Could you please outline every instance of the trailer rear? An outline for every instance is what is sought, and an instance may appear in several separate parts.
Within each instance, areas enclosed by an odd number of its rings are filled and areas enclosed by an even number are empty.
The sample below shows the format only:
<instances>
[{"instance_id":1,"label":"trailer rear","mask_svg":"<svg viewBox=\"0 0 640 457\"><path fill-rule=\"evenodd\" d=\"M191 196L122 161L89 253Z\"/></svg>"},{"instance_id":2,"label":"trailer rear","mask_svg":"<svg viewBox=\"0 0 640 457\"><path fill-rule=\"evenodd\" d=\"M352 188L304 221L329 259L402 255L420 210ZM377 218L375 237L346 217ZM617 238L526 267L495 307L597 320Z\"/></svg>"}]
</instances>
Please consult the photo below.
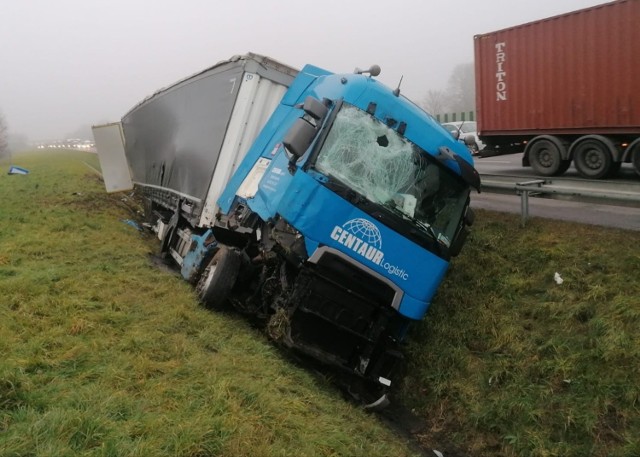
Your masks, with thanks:
<instances>
[{"instance_id":1,"label":"trailer rear","mask_svg":"<svg viewBox=\"0 0 640 457\"><path fill-rule=\"evenodd\" d=\"M493 32L475 36L475 69L479 137L487 145L485 153L501 154L524 151L523 165L532 167L541 175L550 176L562 174L573 163L580 174L590 179L613 176L623 162L632 162L640 174L640 87L637 80L640 70L640 28L636 25L640 14L640 2L636 0L620 0Z\"/></svg>"}]
</instances>

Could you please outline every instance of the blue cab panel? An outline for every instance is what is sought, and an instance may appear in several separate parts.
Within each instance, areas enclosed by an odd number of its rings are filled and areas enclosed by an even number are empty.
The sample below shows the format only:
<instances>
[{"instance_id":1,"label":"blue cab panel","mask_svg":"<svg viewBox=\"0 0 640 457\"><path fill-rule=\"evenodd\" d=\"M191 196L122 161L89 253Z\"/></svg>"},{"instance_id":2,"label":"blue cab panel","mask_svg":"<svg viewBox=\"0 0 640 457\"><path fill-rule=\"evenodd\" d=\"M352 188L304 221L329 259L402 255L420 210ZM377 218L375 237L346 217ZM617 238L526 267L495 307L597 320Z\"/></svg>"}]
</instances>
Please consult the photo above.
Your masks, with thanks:
<instances>
[{"instance_id":1,"label":"blue cab panel","mask_svg":"<svg viewBox=\"0 0 640 457\"><path fill-rule=\"evenodd\" d=\"M390 280L404 292L398 312L409 319L422 319L448 267L448 261L403 236L359 209L327 188L304 167L314 146L295 164L295 169L291 171L290 158L282 145L282 139L295 121L304 114L300 106L308 95L320 100L341 101L373 114L375 118L387 125L403 125L402 135L434 158L444 146L472 166L473 160L469 150L447 132L432 118L406 98L394 95L390 89L368 76L356 74L337 75L309 65L304 67L287 92L218 201L222 212L229 213L236 199L236 192L258 159L262 157L272 160L259 185L256 195L246 201L247 205L264 220L282 217L304 236L309 256L319 247L327 246L334 248ZM455 160L449 159L441 162L454 173L461 175L460 165Z\"/></svg>"}]
</instances>

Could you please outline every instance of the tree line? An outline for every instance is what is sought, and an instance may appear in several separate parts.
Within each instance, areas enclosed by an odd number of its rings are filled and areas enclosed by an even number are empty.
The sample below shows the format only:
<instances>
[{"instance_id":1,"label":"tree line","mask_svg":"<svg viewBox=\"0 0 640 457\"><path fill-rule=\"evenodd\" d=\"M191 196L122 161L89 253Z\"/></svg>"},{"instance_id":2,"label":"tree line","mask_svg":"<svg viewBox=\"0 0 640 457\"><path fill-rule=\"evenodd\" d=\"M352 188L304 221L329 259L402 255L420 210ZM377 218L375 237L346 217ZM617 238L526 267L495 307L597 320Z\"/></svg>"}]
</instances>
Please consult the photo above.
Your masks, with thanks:
<instances>
[{"instance_id":1,"label":"tree line","mask_svg":"<svg viewBox=\"0 0 640 457\"><path fill-rule=\"evenodd\" d=\"M8 137L8 127L4 117L0 112L0 159L11 156L10 155Z\"/></svg>"},{"instance_id":2,"label":"tree line","mask_svg":"<svg viewBox=\"0 0 640 457\"><path fill-rule=\"evenodd\" d=\"M447 87L443 90L431 89L427 92L420 104L428 113L433 115L449 113L455 113L475 111L475 86L474 63L465 63L458 65L453 69L448 81Z\"/></svg>"}]
</instances>

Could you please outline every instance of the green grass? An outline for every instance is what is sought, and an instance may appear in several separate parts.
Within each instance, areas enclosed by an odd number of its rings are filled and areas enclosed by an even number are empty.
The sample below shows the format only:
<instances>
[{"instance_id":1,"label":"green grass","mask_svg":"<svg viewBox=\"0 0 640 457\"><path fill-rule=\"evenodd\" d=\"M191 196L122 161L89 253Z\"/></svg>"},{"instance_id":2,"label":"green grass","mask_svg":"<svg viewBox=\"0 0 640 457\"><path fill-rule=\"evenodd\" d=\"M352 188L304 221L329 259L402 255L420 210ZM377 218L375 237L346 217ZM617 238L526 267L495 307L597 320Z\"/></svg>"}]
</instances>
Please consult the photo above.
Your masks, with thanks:
<instances>
[{"instance_id":1,"label":"green grass","mask_svg":"<svg viewBox=\"0 0 640 457\"><path fill-rule=\"evenodd\" d=\"M136 216L137 206L125 195L107 196L100 181L82 161L98 166L93 154L19 155L13 161L31 170L29 176L8 176L0 165L0 456L286 456L411 456L413 448L355 405L347 403L325 381L283 359L264 336L238 317L206 311L198 305L192 288L182 280L151 265L147 254L157 249L157 240L121 222ZM468 244L454 263L425 320L413 327L406 349L410 366L399 397L427 423L418 438L426 448L478 456L640 456L640 233L534 219L521 230L518 216L480 211ZM554 272L560 273L565 283L555 284Z\"/></svg>"},{"instance_id":2,"label":"green grass","mask_svg":"<svg viewBox=\"0 0 640 457\"><path fill-rule=\"evenodd\" d=\"M14 157L14 162L31 170L29 176L7 175L5 166L0 168L0 398L0 456L179 456L183 457L232 456L362 456L413 455L407 443L390 433L379 421L343 399L321 379L283 359L264 336L236 317L210 312L199 306L191 287L179 278L153 267L148 257L158 241L122 222L135 216L136 205L124 195L107 196L99 179L82 161L97 167L95 155L66 152L61 154L31 154Z\"/></svg>"},{"instance_id":3,"label":"green grass","mask_svg":"<svg viewBox=\"0 0 640 457\"><path fill-rule=\"evenodd\" d=\"M421 439L436 446L440 443L460 448L474 455L511 456L640 456L640 436L640 233L537 219L520 229L517 216L480 211L474 232L460 257L456 259L425 321L414 329L408 348L411 366L404 387L405 398L428 420L428 429ZM557 271L565 281L559 285L553 279Z\"/></svg>"}]
</instances>

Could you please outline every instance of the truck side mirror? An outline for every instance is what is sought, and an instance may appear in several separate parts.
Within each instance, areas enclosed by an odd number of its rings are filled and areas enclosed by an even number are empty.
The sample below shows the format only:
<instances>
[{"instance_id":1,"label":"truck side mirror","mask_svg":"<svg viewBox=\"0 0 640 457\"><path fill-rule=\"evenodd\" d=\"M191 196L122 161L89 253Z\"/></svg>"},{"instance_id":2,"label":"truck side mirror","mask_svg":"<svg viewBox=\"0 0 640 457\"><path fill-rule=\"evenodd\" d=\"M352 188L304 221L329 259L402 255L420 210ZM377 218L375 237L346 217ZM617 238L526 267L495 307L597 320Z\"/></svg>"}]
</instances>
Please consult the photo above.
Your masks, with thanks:
<instances>
[{"instance_id":1,"label":"truck side mirror","mask_svg":"<svg viewBox=\"0 0 640 457\"><path fill-rule=\"evenodd\" d=\"M464 222L466 226L472 226L475 220L475 212L469 207L468 206L464 216Z\"/></svg>"},{"instance_id":2,"label":"truck side mirror","mask_svg":"<svg viewBox=\"0 0 640 457\"><path fill-rule=\"evenodd\" d=\"M319 129L321 121L326 115L329 109L323 102L311 96L307 96L303 104L295 106L302 109L305 113L302 117L296 120L283 139L283 144L286 149L292 156L292 164L303 156L311 144Z\"/></svg>"},{"instance_id":3,"label":"truck side mirror","mask_svg":"<svg viewBox=\"0 0 640 457\"><path fill-rule=\"evenodd\" d=\"M283 139L283 144L287 151L293 156L294 162L303 156L313 141L317 131L315 126L311 125L308 121L303 118L298 118Z\"/></svg>"},{"instance_id":4,"label":"truck side mirror","mask_svg":"<svg viewBox=\"0 0 640 457\"><path fill-rule=\"evenodd\" d=\"M456 257L461 252L462 248L465 243L468 236L470 232L466 227L472 226L475 220L475 212L468 206L463 217L463 221L464 225L460 228L453 241L449 249L449 253L452 257Z\"/></svg>"},{"instance_id":5,"label":"truck side mirror","mask_svg":"<svg viewBox=\"0 0 640 457\"><path fill-rule=\"evenodd\" d=\"M469 231L463 227L456 236L449 248L449 252L450 256L455 257L459 255L464 245L468 235L469 235Z\"/></svg>"},{"instance_id":6,"label":"truck side mirror","mask_svg":"<svg viewBox=\"0 0 640 457\"><path fill-rule=\"evenodd\" d=\"M307 96L302 107L306 114L310 116L317 121L321 119L325 116L328 111L328 107L319 100L311 96Z\"/></svg>"}]
</instances>

